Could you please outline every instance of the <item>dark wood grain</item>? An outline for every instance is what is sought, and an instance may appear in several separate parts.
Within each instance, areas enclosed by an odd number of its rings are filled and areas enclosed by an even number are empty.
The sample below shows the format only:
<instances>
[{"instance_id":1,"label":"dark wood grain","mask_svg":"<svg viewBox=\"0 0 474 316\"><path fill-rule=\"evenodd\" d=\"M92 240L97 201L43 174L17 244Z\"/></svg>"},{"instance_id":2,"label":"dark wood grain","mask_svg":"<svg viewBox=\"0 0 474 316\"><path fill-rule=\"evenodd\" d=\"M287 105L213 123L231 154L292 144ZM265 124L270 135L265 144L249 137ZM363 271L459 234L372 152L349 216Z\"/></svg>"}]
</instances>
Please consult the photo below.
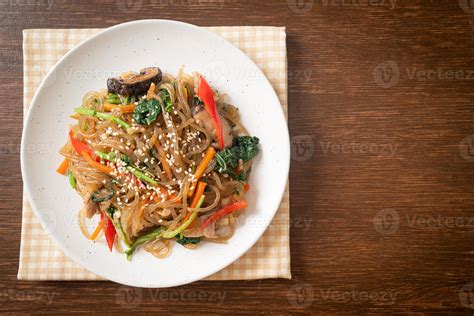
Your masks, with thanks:
<instances>
[{"instance_id":1,"label":"dark wood grain","mask_svg":"<svg viewBox=\"0 0 474 316\"><path fill-rule=\"evenodd\" d=\"M0 239L2 246L0 265L0 312L127 312L122 302L124 288L109 282L21 282L16 280L20 235L22 183L20 175L19 146L22 124L22 28L72 28L107 27L121 22L144 18L175 19L203 26L246 25L287 26L289 69L289 128L295 145L290 175L291 191L291 247L293 280L269 280L234 282L199 282L181 287L157 291L133 290L132 311L182 314L235 312L258 313L317 312L322 313L363 312L430 313L441 312L472 313L474 306L474 284L474 220L474 151L467 137L474 134L474 57L474 8L469 10L468 1L398 1L393 8L387 1L298 1L254 1L143 0L136 14L124 14L113 1L56 1L50 6L44 1L0 0L0 106L2 114L0 120Z\"/></svg>"}]
</instances>

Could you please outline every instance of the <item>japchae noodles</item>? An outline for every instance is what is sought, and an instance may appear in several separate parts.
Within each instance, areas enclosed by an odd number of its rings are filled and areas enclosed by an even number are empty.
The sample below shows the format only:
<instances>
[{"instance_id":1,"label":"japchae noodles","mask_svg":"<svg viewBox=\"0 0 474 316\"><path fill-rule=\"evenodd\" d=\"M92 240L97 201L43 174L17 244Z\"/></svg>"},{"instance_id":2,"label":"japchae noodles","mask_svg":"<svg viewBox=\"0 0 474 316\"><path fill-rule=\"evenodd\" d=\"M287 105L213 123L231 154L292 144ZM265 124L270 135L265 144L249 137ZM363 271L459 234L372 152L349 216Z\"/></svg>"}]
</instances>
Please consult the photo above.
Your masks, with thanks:
<instances>
[{"instance_id":1,"label":"japchae noodles","mask_svg":"<svg viewBox=\"0 0 474 316\"><path fill-rule=\"evenodd\" d=\"M175 241L188 248L195 248L204 241L223 243L233 235L236 219L247 206L244 195L247 190L252 161L259 151L257 137L250 136L240 121L238 109L226 101L226 96L217 94L199 73L185 74L181 68L176 77L169 74L163 74L158 67L143 68L139 73L129 72L107 80L107 89L87 93L72 117L78 121L70 127L68 142L59 151L65 158L57 171L68 177L70 184L82 197L84 204L79 213L79 225L84 235L91 240L98 240L103 234L111 252L114 246L121 253L123 244L127 246L125 253L129 259L135 250L141 247L160 259L168 256ZM90 233L85 224L86 219L100 215L99 225Z\"/></svg>"}]
</instances>

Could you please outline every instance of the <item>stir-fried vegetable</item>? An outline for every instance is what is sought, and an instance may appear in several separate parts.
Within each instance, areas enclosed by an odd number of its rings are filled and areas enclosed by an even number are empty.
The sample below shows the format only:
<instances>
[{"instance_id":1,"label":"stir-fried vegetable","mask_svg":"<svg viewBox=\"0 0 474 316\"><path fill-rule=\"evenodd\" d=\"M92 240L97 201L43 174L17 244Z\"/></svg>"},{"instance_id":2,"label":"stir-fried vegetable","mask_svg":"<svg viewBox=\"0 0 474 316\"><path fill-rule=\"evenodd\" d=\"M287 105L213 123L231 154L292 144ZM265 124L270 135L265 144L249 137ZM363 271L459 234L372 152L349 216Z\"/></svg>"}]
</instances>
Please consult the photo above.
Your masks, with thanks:
<instances>
[{"instance_id":1,"label":"stir-fried vegetable","mask_svg":"<svg viewBox=\"0 0 474 316\"><path fill-rule=\"evenodd\" d=\"M123 105L127 105L131 103L132 102L131 98L132 99L130 96L125 96L127 97L123 98L122 103Z\"/></svg>"},{"instance_id":2,"label":"stir-fried vegetable","mask_svg":"<svg viewBox=\"0 0 474 316\"><path fill-rule=\"evenodd\" d=\"M135 176L139 179L147 182L153 185L158 185L158 182L147 175L143 172L132 166L128 165L126 168Z\"/></svg>"},{"instance_id":3,"label":"stir-fried vegetable","mask_svg":"<svg viewBox=\"0 0 474 316\"><path fill-rule=\"evenodd\" d=\"M156 120L158 116L161 112L161 107L156 99L152 99L148 100L143 98L137 106L136 106L133 114L133 118L135 122L141 125L149 125Z\"/></svg>"},{"instance_id":4,"label":"stir-fried vegetable","mask_svg":"<svg viewBox=\"0 0 474 316\"><path fill-rule=\"evenodd\" d=\"M160 91L161 97L164 103L166 112L171 112L173 109L173 104L169 93L168 90L164 89L161 89Z\"/></svg>"},{"instance_id":5,"label":"stir-fried vegetable","mask_svg":"<svg viewBox=\"0 0 474 316\"><path fill-rule=\"evenodd\" d=\"M109 93L106 100L108 103L115 104L121 104L121 101L119 95L114 93Z\"/></svg>"},{"instance_id":6,"label":"stir-fried vegetable","mask_svg":"<svg viewBox=\"0 0 474 316\"><path fill-rule=\"evenodd\" d=\"M207 185L207 183L202 181L199 181L197 187L195 195L191 204L191 208L196 208L204 192Z\"/></svg>"},{"instance_id":7,"label":"stir-fried vegetable","mask_svg":"<svg viewBox=\"0 0 474 316\"><path fill-rule=\"evenodd\" d=\"M86 151L82 151L81 155L82 155L89 164L94 167L100 171L105 173L107 174L111 174L113 170L109 167L101 164L92 159L90 155Z\"/></svg>"},{"instance_id":8,"label":"stir-fried vegetable","mask_svg":"<svg viewBox=\"0 0 474 316\"><path fill-rule=\"evenodd\" d=\"M105 103L103 106L105 111L112 111L116 109L123 113L133 113L135 108L135 106L134 104L122 105L116 105L108 103Z\"/></svg>"},{"instance_id":9,"label":"stir-fried vegetable","mask_svg":"<svg viewBox=\"0 0 474 316\"><path fill-rule=\"evenodd\" d=\"M115 193L111 185L109 189L108 190L106 189L105 188L100 191L92 193L91 197L92 201L97 202L103 202L112 199Z\"/></svg>"},{"instance_id":10,"label":"stir-fried vegetable","mask_svg":"<svg viewBox=\"0 0 474 316\"><path fill-rule=\"evenodd\" d=\"M246 181L246 175L242 174L235 174L234 170L238 165L240 158L243 163L247 162L254 158L259 152L258 143L259 145L259 139L256 137L246 136L242 136L235 139L235 146L218 152L216 155L216 168L218 172L223 174L227 174L237 180L244 182Z\"/></svg>"},{"instance_id":11,"label":"stir-fried vegetable","mask_svg":"<svg viewBox=\"0 0 474 316\"><path fill-rule=\"evenodd\" d=\"M169 164L166 158L166 153L160 144L158 140L155 139L154 145L158 154L158 158L162 165L166 175L168 179L166 180L170 181L172 179L173 175Z\"/></svg>"},{"instance_id":12,"label":"stir-fried vegetable","mask_svg":"<svg viewBox=\"0 0 474 316\"><path fill-rule=\"evenodd\" d=\"M198 214L197 210L190 215L188 219L183 222L179 227L172 231L165 231L163 234L163 238L172 238L186 229L196 218ZM196 207L196 208L200 208L203 202L204 202L205 197L203 194L200 199Z\"/></svg>"},{"instance_id":13,"label":"stir-fried vegetable","mask_svg":"<svg viewBox=\"0 0 474 316\"><path fill-rule=\"evenodd\" d=\"M115 241L116 231L114 226L112 222L109 217L106 217L105 220L106 223L105 232L106 241L110 250L111 251L112 251L114 242Z\"/></svg>"},{"instance_id":14,"label":"stir-fried vegetable","mask_svg":"<svg viewBox=\"0 0 474 316\"><path fill-rule=\"evenodd\" d=\"M186 237L180 234L179 233L176 237L177 244L178 243L182 245L191 244L197 244L201 241L201 237Z\"/></svg>"},{"instance_id":15,"label":"stir-fried vegetable","mask_svg":"<svg viewBox=\"0 0 474 316\"><path fill-rule=\"evenodd\" d=\"M102 112L98 112L93 109L84 108L82 107L78 107L80 108L75 108L75 111L79 114L88 116L92 116L105 120L110 120L117 124L117 125L121 126L126 129L127 129L131 128L130 124L129 124L122 120L118 118L111 115L112 114Z\"/></svg>"},{"instance_id":16,"label":"stir-fried vegetable","mask_svg":"<svg viewBox=\"0 0 474 316\"><path fill-rule=\"evenodd\" d=\"M155 83L152 82L149 87L147 92L146 99L151 100L155 95Z\"/></svg>"},{"instance_id":17,"label":"stir-fried vegetable","mask_svg":"<svg viewBox=\"0 0 474 316\"><path fill-rule=\"evenodd\" d=\"M73 189L76 189L77 184L76 179L71 171L69 171L68 174L68 179L70 184Z\"/></svg>"},{"instance_id":18,"label":"stir-fried vegetable","mask_svg":"<svg viewBox=\"0 0 474 316\"><path fill-rule=\"evenodd\" d=\"M245 208L247 207L247 203L244 199L239 201L235 202L226 206L215 213L211 216L200 226L200 230L204 230L207 226L214 222L231 213Z\"/></svg>"},{"instance_id":19,"label":"stir-fried vegetable","mask_svg":"<svg viewBox=\"0 0 474 316\"><path fill-rule=\"evenodd\" d=\"M199 180L199 179L203 174L205 170L206 170L210 163L213 159L216 153L214 148L213 147L209 147L204 157L201 161L196 170L194 176L195 181ZM194 192L195 186L194 188L194 184L189 191L187 196L191 196Z\"/></svg>"},{"instance_id":20,"label":"stir-fried vegetable","mask_svg":"<svg viewBox=\"0 0 474 316\"><path fill-rule=\"evenodd\" d=\"M106 153L99 151L95 150L97 151L94 151L95 155L104 160L107 160L111 162L116 162L116 157L117 157L116 153L112 152ZM130 163L130 158L125 155L121 155L120 158L120 159L125 165L129 165L131 162Z\"/></svg>"},{"instance_id":21,"label":"stir-fried vegetable","mask_svg":"<svg viewBox=\"0 0 474 316\"><path fill-rule=\"evenodd\" d=\"M244 186L244 192L248 192L250 190L250 186L249 183L246 183Z\"/></svg>"},{"instance_id":22,"label":"stir-fried vegetable","mask_svg":"<svg viewBox=\"0 0 474 316\"><path fill-rule=\"evenodd\" d=\"M218 142L220 149L224 149L224 143L222 127L220 120L219 114L216 106L214 98L214 94L212 90L203 76L201 76L199 82L198 90L197 95L202 100L204 104L206 109L210 115L212 119L216 129L216 133Z\"/></svg>"},{"instance_id":23,"label":"stir-fried vegetable","mask_svg":"<svg viewBox=\"0 0 474 316\"><path fill-rule=\"evenodd\" d=\"M127 259L130 260L132 255L137 248L143 244L147 242L155 239L161 237L162 233L162 230L160 226L152 231L139 237L135 241L125 253L127 255Z\"/></svg>"},{"instance_id":24,"label":"stir-fried vegetable","mask_svg":"<svg viewBox=\"0 0 474 316\"><path fill-rule=\"evenodd\" d=\"M64 159L60 165L57 169L56 172L60 173L58 174L66 175L66 172L68 168L69 162L67 159Z\"/></svg>"},{"instance_id":25,"label":"stir-fried vegetable","mask_svg":"<svg viewBox=\"0 0 474 316\"><path fill-rule=\"evenodd\" d=\"M126 163L126 167L130 172L131 173L139 179L147 182L153 185L157 185L159 183L158 182L134 166L130 164L130 160L127 156L123 155L122 154L121 159L121 160ZM112 162L116 162L116 154L112 152L108 153L104 153L99 151L95 151L95 154L101 158L102 159L107 160Z\"/></svg>"},{"instance_id":26,"label":"stir-fried vegetable","mask_svg":"<svg viewBox=\"0 0 474 316\"><path fill-rule=\"evenodd\" d=\"M95 240L98 236L101 231L102 231L104 224L104 216L102 212L101 214L100 221L98 225L90 237L91 240Z\"/></svg>"},{"instance_id":27,"label":"stir-fried vegetable","mask_svg":"<svg viewBox=\"0 0 474 316\"><path fill-rule=\"evenodd\" d=\"M190 206L192 208L196 208L198 205L200 201L207 186L207 183L203 181L199 181L197 187L194 197ZM188 212L185 217L184 220L185 222L192 214L192 212ZM194 221L190 223L188 227L191 228L194 226L195 222L196 221Z\"/></svg>"},{"instance_id":28,"label":"stir-fried vegetable","mask_svg":"<svg viewBox=\"0 0 474 316\"><path fill-rule=\"evenodd\" d=\"M72 131L70 131L69 134L70 141L72 145L76 152L80 155L83 153L81 152L86 152L90 155L92 156L93 155L93 151L91 147L84 143L76 139L73 135Z\"/></svg>"},{"instance_id":29,"label":"stir-fried vegetable","mask_svg":"<svg viewBox=\"0 0 474 316\"><path fill-rule=\"evenodd\" d=\"M114 215L116 213L117 209L113 206L109 206L106 211L108 216L112 221L116 229L117 233L120 233L122 239L127 246L130 247L130 244L128 240L124 230L121 222L119 218L115 218Z\"/></svg>"},{"instance_id":30,"label":"stir-fried vegetable","mask_svg":"<svg viewBox=\"0 0 474 316\"><path fill-rule=\"evenodd\" d=\"M99 151L94 151L95 154L99 157L104 160L106 160L110 161L115 162L116 157L115 153L111 152L109 153L104 153Z\"/></svg>"},{"instance_id":31,"label":"stir-fried vegetable","mask_svg":"<svg viewBox=\"0 0 474 316\"><path fill-rule=\"evenodd\" d=\"M90 165L103 172L109 175L112 171L112 169L95 161L91 156L94 156L94 153L91 147L73 137L72 131L70 131L69 134L70 140L73 147L78 154L84 157L84 158Z\"/></svg>"},{"instance_id":32,"label":"stir-fried vegetable","mask_svg":"<svg viewBox=\"0 0 474 316\"><path fill-rule=\"evenodd\" d=\"M216 159L216 165L217 171L223 174L226 173L233 173L233 169L238 165L239 157L239 152L238 147L232 147L218 152L215 157Z\"/></svg>"},{"instance_id":33,"label":"stir-fried vegetable","mask_svg":"<svg viewBox=\"0 0 474 316\"><path fill-rule=\"evenodd\" d=\"M235 139L235 145L239 150L239 159L242 159L244 163L249 161L255 157L259 152L258 143L259 145L259 139L258 137L246 136L240 136Z\"/></svg>"}]
</instances>

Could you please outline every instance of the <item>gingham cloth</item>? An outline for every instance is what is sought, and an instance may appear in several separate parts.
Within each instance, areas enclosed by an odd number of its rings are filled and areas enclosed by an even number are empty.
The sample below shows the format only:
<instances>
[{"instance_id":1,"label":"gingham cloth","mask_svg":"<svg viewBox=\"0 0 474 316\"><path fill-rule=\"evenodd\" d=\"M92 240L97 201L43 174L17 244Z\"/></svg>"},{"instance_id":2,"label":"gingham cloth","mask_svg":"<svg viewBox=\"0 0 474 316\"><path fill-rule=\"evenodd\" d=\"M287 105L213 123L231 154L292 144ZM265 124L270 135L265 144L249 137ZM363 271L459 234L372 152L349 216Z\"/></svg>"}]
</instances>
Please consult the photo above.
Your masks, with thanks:
<instances>
[{"instance_id":1,"label":"gingham cloth","mask_svg":"<svg viewBox=\"0 0 474 316\"><path fill-rule=\"evenodd\" d=\"M259 241L243 256L225 269L207 278L209 280L226 280L272 278L291 278L289 239L289 191L287 186L283 200L273 221ZM102 278L90 272L65 256L49 238L32 212L31 207L24 194L23 199L22 228L18 279L23 280L101 280ZM209 30L218 34L242 50L260 67L271 82L287 116L287 74L286 35L284 27L210 27ZM59 58L76 45L101 30L99 29L32 29L23 31L24 85L24 115L28 110L31 100L40 82Z\"/></svg>"}]
</instances>

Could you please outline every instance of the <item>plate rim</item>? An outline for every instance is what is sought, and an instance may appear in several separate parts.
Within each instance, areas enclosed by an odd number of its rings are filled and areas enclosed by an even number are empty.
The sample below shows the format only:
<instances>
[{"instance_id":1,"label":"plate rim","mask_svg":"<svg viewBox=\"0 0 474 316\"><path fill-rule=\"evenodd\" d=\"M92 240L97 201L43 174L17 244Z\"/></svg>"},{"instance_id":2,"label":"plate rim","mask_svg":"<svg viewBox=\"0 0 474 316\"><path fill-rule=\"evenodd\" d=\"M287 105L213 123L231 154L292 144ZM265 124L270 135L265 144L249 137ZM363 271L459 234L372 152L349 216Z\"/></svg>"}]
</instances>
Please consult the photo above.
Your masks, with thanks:
<instances>
[{"instance_id":1,"label":"plate rim","mask_svg":"<svg viewBox=\"0 0 474 316\"><path fill-rule=\"evenodd\" d=\"M38 86L31 101L27 112L23 119L23 124L20 151L20 161L24 192L25 192L34 215L41 225L43 230L64 255L86 270L105 279L116 283L134 287L149 288L169 288L191 283L204 279L226 268L237 260L250 250L264 234L273 220L277 212L285 193L288 182L291 157L289 131L287 118L284 113L280 100L273 86L267 77L260 68L246 53L226 39L219 35L203 27L180 21L164 19L141 19L117 24L104 29L82 41L65 53L51 68ZM51 230L47 228L48 226L40 215L38 208L26 178L26 144L27 134L32 125L30 121L32 113L40 93L58 67L72 54L82 46L98 37L116 30L138 24L157 23L165 23L176 24L192 28L220 40L224 41L235 49L245 58L256 67L257 73L271 89L273 96L280 106L277 114L283 121L286 127L284 131L285 139L281 141L281 145L285 147L288 154L283 157L286 161L283 162L284 168L281 172L284 176L284 185L279 188L278 192L279 200L278 205L274 208L272 216L264 226L261 232L254 234L248 247L243 247L239 253L231 258L227 263L220 265L197 277L175 282L171 285L160 285L144 283L137 280L130 282L107 277L100 273L92 271L85 267L83 260L76 256L72 250L64 246Z\"/></svg>"}]
</instances>

